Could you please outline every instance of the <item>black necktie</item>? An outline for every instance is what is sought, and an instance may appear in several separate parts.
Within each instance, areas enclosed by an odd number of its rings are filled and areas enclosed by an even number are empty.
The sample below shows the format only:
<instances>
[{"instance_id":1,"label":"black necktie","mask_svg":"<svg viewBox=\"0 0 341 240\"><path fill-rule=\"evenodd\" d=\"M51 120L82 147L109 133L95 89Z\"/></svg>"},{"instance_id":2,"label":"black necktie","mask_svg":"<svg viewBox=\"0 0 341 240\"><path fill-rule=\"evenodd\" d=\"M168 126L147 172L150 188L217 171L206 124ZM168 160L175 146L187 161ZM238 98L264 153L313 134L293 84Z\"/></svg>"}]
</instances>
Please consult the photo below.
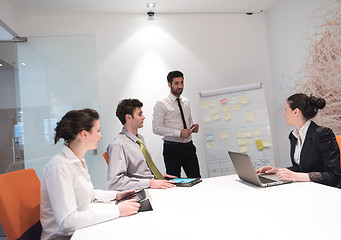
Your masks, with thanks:
<instances>
[{"instance_id":1,"label":"black necktie","mask_svg":"<svg viewBox=\"0 0 341 240\"><path fill-rule=\"evenodd\" d=\"M177 100L179 109L180 109L181 116L184 128L185 129L187 129L186 121L185 120L183 111L182 107L180 103L180 99L179 98L175 99Z\"/></svg>"}]
</instances>

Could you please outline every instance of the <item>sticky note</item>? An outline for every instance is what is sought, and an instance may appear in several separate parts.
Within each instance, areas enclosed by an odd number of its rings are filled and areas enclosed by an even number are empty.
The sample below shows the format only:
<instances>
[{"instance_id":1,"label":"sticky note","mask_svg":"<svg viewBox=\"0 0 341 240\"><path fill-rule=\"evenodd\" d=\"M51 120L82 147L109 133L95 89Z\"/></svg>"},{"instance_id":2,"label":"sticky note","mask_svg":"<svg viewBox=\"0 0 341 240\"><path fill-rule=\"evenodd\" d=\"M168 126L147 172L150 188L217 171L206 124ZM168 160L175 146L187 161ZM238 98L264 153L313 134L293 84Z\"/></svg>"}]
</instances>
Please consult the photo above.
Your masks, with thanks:
<instances>
[{"instance_id":1,"label":"sticky note","mask_svg":"<svg viewBox=\"0 0 341 240\"><path fill-rule=\"evenodd\" d=\"M234 104L233 107L234 112L235 111L239 111L240 109L240 104Z\"/></svg>"},{"instance_id":2,"label":"sticky note","mask_svg":"<svg viewBox=\"0 0 341 240\"><path fill-rule=\"evenodd\" d=\"M260 137L261 135L261 131L259 130L254 130L253 133L254 137Z\"/></svg>"},{"instance_id":3,"label":"sticky note","mask_svg":"<svg viewBox=\"0 0 341 240\"><path fill-rule=\"evenodd\" d=\"M258 150L262 150L264 148L262 140L258 139L257 141L256 139L256 143Z\"/></svg>"},{"instance_id":4,"label":"sticky note","mask_svg":"<svg viewBox=\"0 0 341 240\"><path fill-rule=\"evenodd\" d=\"M226 104L227 103L227 99L225 98L224 98L220 100L220 104Z\"/></svg>"},{"instance_id":5,"label":"sticky note","mask_svg":"<svg viewBox=\"0 0 341 240\"><path fill-rule=\"evenodd\" d=\"M218 113L217 107L211 107L210 110L212 114Z\"/></svg>"},{"instance_id":6,"label":"sticky note","mask_svg":"<svg viewBox=\"0 0 341 240\"><path fill-rule=\"evenodd\" d=\"M240 100L242 104L246 104L248 101L247 95L242 95L240 98Z\"/></svg>"},{"instance_id":7,"label":"sticky note","mask_svg":"<svg viewBox=\"0 0 341 240\"><path fill-rule=\"evenodd\" d=\"M231 119L232 119L232 117L230 113L225 113L224 115L224 119L227 121Z\"/></svg>"},{"instance_id":8,"label":"sticky note","mask_svg":"<svg viewBox=\"0 0 341 240\"><path fill-rule=\"evenodd\" d=\"M252 145L253 143L253 142L252 138L249 138L245 139L245 144L248 145Z\"/></svg>"},{"instance_id":9,"label":"sticky note","mask_svg":"<svg viewBox=\"0 0 341 240\"><path fill-rule=\"evenodd\" d=\"M241 153L246 153L247 151L247 146L240 146L239 149Z\"/></svg>"},{"instance_id":10,"label":"sticky note","mask_svg":"<svg viewBox=\"0 0 341 240\"><path fill-rule=\"evenodd\" d=\"M252 131L244 131L244 137L252 137Z\"/></svg>"},{"instance_id":11,"label":"sticky note","mask_svg":"<svg viewBox=\"0 0 341 240\"><path fill-rule=\"evenodd\" d=\"M213 139L213 134L207 134L206 137L206 142L208 142L213 141L214 137Z\"/></svg>"},{"instance_id":12,"label":"sticky note","mask_svg":"<svg viewBox=\"0 0 341 240\"><path fill-rule=\"evenodd\" d=\"M220 119L220 115L218 114L214 114L212 118L213 121L218 121Z\"/></svg>"},{"instance_id":13,"label":"sticky note","mask_svg":"<svg viewBox=\"0 0 341 240\"><path fill-rule=\"evenodd\" d=\"M209 107L216 107L216 103L214 101L210 101L212 102L209 102Z\"/></svg>"},{"instance_id":14,"label":"sticky note","mask_svg":"<svg viewBox=\"0 0 341 240\"><path fill-rule=\"evenodd\" d=\"M263 146L266 147L271 147L271 142L269 141L263 141Z\"/></svg>"},{"instance_id":15,"label":"sticky note","mask_svg":"<svg viewBox=\"0 0 341 240\"><path fill-rule=\"evenodd\" d=\"M210 123L212 120L210 116L208 116L204 118L204 122L206 123Z\"/></svg>"},{"instance_id":16,"label":"sticky note","mask_svg":"<svg viewBox=\"0 0 341 240\"><path fill-rule=\"evenodd\" d=\"M206 110L210 107L209 106L208 102L202 102L201 107L202 105L202 109Z\"/></svg>"},{"instance_id":17,"label":"sticky note","mask_svg":"<svg viewBox=\"0 0 341 240\"><path fill-rule=\"evenodd\" d=\"M244 132L242 131L238 131L237 134L238 138L240 138L244 137Z\"/></svg>"},{"instance_id":18,"label":"sticky note","mask_svg":"<svg viewBox=\"0 0 341 240\"><path fill-rule=\"evenodd\" d=\"M221 135L221 139L228 139L228 133L226 132L221 132L220 137Z\"/></svg>"},{"instance_id":19,"label":"sticky note","mask_svg":"<svg viewBox=\"0 0 341 240\"><path fill-rule=\"evenodd\" d=\"M246 121L249 122L253 122L254 118L254 114L253 111L247 111L246 114Z\"/></svg>"},{"instance_id":20,"label":"sticky note","mask_svg":"<svg viewBox=\"0 0 341 240\"><path fill-rule=\"evenodd\" d=\"M238 138L238 144L239 146L243 146L247 144L246 143L245 139L241 138Z\"/></svg>"},{"instance_id":21,"label":"sticky note","mask_svg":"<svg viewBox=\"0 0 341 240\"><path fill-rule=\"evenodd\" d=\"M213 148L214 144L213 145L213 141L209 142L206 142L206 148L211 149L209 148Z\"/></svg>"},{"instance_id":22,"label":"sticky note","mask_svg":"<svg viewBox=\"0 0 341 240\"><path fill-rule=\"evenodd\" d=\"M221 107L221 111L223 112L227 112L228 110L228 104L222 104Z\"/></svg>"}]
</instances>

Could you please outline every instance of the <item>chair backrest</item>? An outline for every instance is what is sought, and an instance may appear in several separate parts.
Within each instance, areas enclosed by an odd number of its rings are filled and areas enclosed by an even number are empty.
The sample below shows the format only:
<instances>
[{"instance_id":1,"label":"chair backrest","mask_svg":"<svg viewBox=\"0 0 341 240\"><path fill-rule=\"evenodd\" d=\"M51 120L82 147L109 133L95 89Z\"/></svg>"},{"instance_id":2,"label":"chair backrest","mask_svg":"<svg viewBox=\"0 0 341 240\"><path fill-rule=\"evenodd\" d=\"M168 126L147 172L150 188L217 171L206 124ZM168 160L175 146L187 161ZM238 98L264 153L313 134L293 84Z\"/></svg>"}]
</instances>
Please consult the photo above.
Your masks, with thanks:
<instances>
[{"instance_id":1,"label":"chair backrest","mask_svg":"<svg viewBox=\"0 0 341 240\"><path fill-rule=\"evenodd\" d=\"M25 169L0 175L0 217L0 221L4 230L8 240L17 239L40 239L41 232L40 217L40 182L34 170L32 169Z\"/></svg>"},{"instance_id":2,"label":"chair backrest","mask_svg":"<svg viewBox=\"0 0 341 240\"><path fill-rule=\"evenodd\" d=\"M109 162L109 158L107 153L105 152L104 151L103 156L108 166Z\"/></svg>"},{"instance_id":3,"label":"chair backrest","mask_svg":"<svg viewBox=\"0 0 341 240\"><path fill-rule=\"evenodd\" d=\"M336 135L336 139L339 146L340 152L341 154L341 135L337 136ZM340 168L341 166L341 160L340 162Z\"/></svg>"}]
</instances>

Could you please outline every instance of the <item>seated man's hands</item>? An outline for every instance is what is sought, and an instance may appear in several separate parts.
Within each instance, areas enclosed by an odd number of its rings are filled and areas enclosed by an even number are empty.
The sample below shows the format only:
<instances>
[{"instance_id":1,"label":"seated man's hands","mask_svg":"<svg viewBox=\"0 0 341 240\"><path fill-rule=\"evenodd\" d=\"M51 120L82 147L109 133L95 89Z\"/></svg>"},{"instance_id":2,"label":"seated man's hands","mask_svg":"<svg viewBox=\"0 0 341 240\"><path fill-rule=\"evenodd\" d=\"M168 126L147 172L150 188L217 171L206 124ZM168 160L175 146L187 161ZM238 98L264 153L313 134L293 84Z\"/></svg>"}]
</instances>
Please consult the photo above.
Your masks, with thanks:
<instances>
[{"instance_id":1,"label":"seated man's hands","mask_svg":"<svg viewBox=\"0 0 341 240\"><path fill-rule=\"evenodd\" d=\"M150 188L159 189L165 189L175 187L174 182L166 180L160 180L154 179L150 179L150 183L149 186Z\"/></svg>"}]
</instances>

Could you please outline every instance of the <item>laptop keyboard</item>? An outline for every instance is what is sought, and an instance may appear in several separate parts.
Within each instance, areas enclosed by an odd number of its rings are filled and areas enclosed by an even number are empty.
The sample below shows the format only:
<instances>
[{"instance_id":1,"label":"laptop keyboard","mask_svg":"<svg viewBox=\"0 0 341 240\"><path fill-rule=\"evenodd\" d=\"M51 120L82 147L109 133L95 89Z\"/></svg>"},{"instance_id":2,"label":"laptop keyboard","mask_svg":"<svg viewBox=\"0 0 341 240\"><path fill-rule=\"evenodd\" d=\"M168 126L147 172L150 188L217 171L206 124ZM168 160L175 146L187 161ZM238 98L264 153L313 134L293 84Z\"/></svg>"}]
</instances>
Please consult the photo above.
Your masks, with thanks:
<instances>
[{"instance_id":1,"label":"laptop keyboard","mask_svg":"<svg viewBox=\"0 0 341 240\"><path fill-rule=\"evenodd\" d=\"M277 181L267 178L263 177L259 175L258 176L260 181L262 181L260 182L264 184L269 183L275 182Z\"/></svg>"}]
</instances>

